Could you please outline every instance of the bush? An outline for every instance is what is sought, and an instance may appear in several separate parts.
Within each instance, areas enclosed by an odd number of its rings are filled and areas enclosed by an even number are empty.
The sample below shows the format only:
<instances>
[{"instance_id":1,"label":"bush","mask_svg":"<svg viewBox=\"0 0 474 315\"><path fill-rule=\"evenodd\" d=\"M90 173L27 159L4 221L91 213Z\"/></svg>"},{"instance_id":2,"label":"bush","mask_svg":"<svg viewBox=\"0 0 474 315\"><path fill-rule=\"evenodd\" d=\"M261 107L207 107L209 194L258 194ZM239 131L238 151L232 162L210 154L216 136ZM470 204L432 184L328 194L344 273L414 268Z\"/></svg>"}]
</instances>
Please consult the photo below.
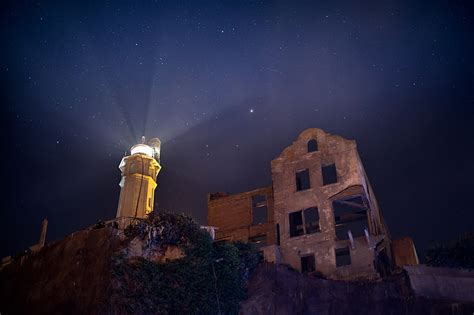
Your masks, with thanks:
<instances>
[{"instance_id":1,"label":"bush","mask_svg":"<svg viewBox=\"0 0 474 315\"><path fill-rule=\"evenodd\" d=\"M459 239L446 245L438 244L428 249L427 256L427 265L438 267L464 268L469 269L474 269L474 234L471 233L460 237Z\"/></svg>"},{"instance_id":2,"label":"bush","mask_svg":"<svg viewBox=\"0 0 474 315\"><path fill-rule=\"evenodd\" d=\"M169 213L157 213L127 231L130 237L140 236L144 238L151 228L158 228L160 232L151 241L161 246L170 245L175 245L181 248L187 256L180 259L165 263L156 263L142 258L133 263L126 260L121 256L117 256L115 262L115 276L119 284L116 290L123 307L131 313L178 314L218 314L220 308L221 314L234 314L238 313L240 301L246 297L245 285L250 273L258 262L258 254L250 245L238 243L213 243L208 233L202 229L188 216Z\"/></svg>"}]
</instances>

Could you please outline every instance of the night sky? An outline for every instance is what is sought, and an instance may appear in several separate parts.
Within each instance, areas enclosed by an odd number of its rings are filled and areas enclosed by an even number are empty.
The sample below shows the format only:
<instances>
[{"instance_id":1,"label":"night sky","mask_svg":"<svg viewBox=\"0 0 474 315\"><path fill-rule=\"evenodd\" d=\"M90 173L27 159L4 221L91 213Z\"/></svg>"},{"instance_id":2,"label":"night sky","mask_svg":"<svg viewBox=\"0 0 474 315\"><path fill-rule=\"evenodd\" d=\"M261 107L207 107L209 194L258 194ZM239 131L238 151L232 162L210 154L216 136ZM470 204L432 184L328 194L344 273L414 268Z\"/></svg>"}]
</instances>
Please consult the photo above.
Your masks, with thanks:
<instances>
[{"instance_id":1,"label":"night sky","mask_svg":"<svg viewBox=\"0 0 474 315\"><path fill-rule=\"evenodd\" d=\"M48 241L54 241L98 221L115 217L118 202L120 173L118 165L124 153L143 135L162 139L162 171L159 176L156 197L156 208L191 214L200 223L206 224L206 192L222 191L234 193L271 185L270 162L306 128L316 127L357 141L361 157L393 237L412 236L421 258L432 242L453 239L463 233L474 231L474 208L472 200L474 162L474 9L468 2L448 1L442 3L388 2L335 4L331 1L313 3L238 1L141 2L121 4L117 1L65 3L61 2L17 1L1 5L0 51L2 168L0 256L13 254L37 242L41 220L49 218Z\"/></svg>"}]
</instances>

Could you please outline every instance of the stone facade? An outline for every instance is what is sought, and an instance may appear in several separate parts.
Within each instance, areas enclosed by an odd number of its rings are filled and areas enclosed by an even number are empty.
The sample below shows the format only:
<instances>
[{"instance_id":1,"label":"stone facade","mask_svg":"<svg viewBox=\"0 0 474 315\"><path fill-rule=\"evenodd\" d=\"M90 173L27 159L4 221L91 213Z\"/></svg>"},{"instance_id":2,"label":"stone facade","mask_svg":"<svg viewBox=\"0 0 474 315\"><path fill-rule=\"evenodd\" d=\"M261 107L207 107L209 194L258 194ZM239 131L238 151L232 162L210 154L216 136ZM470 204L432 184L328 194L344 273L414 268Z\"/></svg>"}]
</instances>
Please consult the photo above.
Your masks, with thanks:
<instances>
[{"instance_id":1,"label":"stone facade","mask_svg":"<svg viewBox=\"0 0 474 315\"><path fill-rule=\"evenodd\" d=\"M272 161L272 172L275 206L275 222L279 228L281 237L280 246L283 261L302 271L301 258L314 255L314 269L329 277L340 279L359 277L377 277L374 261L379 253L388 257L390 251L385 248L389 245L389 237L375 198L358 155L355 141L347 140L338 136L330 135L319 129L308 129L302 133L294 143L283 151L281 155ZM319 215L319 231L295 236L290 236L290 213L316 207ZM295 174L302 170L309 170L309 188L298 190ZM335 165L336 177L324 184L323 167ZM339 218L346 216L345 220L338 220L335 211L335 202L339 202L342 208ZM308 145L314 139L317 144L316 150L310 152ZM358 222L357 231L350 230L350 223ZM335 253L340 253L342 261L338 264ZM343 222L349 223L345 231ZM340 236L335 230L339 225ZM303 224L306 224L304 216L302 216Z\"/></svg>"},{"instance_id":2,"label":"stone facade","mask_svg":"<svg viewBox=\"0 0 474 315\"><path fill-rule=\"evenodd\" d=\"M208 195L208 224L218 228L215 240L234 240L251 241L264 239L269 248L262 250L267 260L288 264L300 271L310 273L318 273L333 279L369 279L381 277L388 271L392 260L389 233L358 154L355 141L329 134L320 129L312 128L305 131L271 163L273 186L233 195L220 193ZM254 224L255 200L260 195L266 195L268 222Z\"/></svg>"}]
</instances>

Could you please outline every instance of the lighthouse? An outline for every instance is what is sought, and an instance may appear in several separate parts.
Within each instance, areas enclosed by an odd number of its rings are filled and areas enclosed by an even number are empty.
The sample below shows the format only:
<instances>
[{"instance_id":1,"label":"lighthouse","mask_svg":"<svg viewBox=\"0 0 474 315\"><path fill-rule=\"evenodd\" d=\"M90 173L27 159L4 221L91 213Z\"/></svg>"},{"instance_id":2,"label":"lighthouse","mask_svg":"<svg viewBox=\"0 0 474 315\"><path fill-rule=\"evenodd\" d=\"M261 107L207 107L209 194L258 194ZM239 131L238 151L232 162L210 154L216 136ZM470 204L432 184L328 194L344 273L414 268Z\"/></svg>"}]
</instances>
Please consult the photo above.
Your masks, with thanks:
<instances>
[{"instance_id":1,"label":"lighthouse","mask_svg":"<svg viewBox=\"0 0 474 315\"><path fill-rule=\"evenodd\" d=\"M157 185L156 178L161 169L160 160L160 151L161 143L158 138L154 138L147 141L143 136L141 143L134 145L130 150L130 155L124 156L121 161L119 167L122 177L119 184L121 188L119 201L116 218L145 218L149 213L153 211L154 199L154 192Z\"/></svg>"}]
</instances>

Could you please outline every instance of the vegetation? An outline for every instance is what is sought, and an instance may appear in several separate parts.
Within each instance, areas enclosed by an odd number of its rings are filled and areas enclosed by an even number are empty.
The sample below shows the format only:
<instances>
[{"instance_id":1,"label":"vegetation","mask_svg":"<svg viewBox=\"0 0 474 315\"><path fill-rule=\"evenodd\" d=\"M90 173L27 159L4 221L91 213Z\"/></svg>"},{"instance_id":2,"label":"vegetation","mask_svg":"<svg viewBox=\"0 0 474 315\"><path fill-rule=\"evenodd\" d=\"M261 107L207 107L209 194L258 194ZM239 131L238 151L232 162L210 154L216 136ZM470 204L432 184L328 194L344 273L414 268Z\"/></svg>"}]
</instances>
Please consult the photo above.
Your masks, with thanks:
<instances>
[{"instance_id":1,"label":"vegetation","mask_svg":"<svg viewBox=\"0 0 474 315\"><path fill-rule=\"evenodd\" d=\"M431 266L440 267L463 268L470 269L474 269L474 234L472 233L460 237L459 239L446 245L437 244L429 249L427 253L427 264Z\"/></svg>"},{"instance_id":2,"label":"vegetation","mask_svg":"<svg viewBox=\"0 0 474 315\"><path fill-rule=\"evenodd\" d=\"M245 285L250 273L258 263L258 254L250 245L239 243L213 243L208 233L202 229L188 216L169 213L156 213L144 221L126 230L126 234L130 237L138 236L144 238L151 234L150 229L159 231L150 240L156 247L173 245L177 246L183 250L186 256L180 259L164 263L156 263L142 258L134 262L127 261L123 256L118 256L115 261L115 278L119 282L120 297L126 297L119 302L131 313L179 314L236 314L239 309L239 302L246 297Z\"/></svg>"}]
</instances>

